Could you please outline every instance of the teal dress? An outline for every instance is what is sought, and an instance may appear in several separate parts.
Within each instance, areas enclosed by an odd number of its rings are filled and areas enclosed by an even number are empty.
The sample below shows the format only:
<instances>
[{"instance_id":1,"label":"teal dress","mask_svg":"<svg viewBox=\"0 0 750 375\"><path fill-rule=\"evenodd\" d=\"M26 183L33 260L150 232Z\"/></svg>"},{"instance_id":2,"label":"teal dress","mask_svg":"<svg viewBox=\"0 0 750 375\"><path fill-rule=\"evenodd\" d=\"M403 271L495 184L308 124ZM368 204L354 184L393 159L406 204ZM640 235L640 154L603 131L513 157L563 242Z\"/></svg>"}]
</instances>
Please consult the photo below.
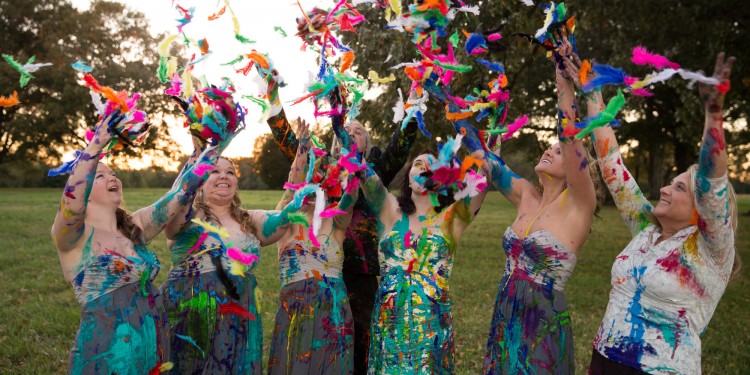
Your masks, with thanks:
<instances>
[{"instance_id":1,"label":"teal dress","mask_svg":"<svg viewBox=\"0 0 750 375\"><path fill-rule=\"evenodd\" d=\"M228 243L215 233L205 232L203 227L193 223L179 234L175 244L171 247L172 265L169 276L161 288L165 299L165 306L169 316L170 337L172 353L171 358L174 365L173 372L177 374L262 374L262 333L261 320L256 299L257 283L253 270L258 261L247 266L229 258L227 254ZM260 242L254 235L242 233L234 247L249 255L260 256Z\"/></svg>"},{"instance_id":2,"label":"teal dress","mask_svg":"<svg viewBox=\"0 0 750 375\"><path fill-rule=\"evenodd\" d=\"M368 373L374 374L454 374L454 335L450 300L448 290L448 282L453 265L455 245L452 239L441 230L424 228L420 233L394 230L384 235L380 242L380 266L381 278L372 319Z\"/></svg>"},{"instance_id":3,"label":"teal dress","mask_svg":"<svg viewBox=\"0 0 750 375\"><path fill-rule=\"evenodd\" d=\"M81 263L72 284L76 298L82 308L80 325L76 335L75 345L69 355L68 374L145 374L167 362L170 351L167 330L167 318L159 290L152 283L160 268L157 257L143 245L135 245L135 256L125 256L113 251L98 255L91 254L91 243L94 232L93 228L82 253Z\"/></svg>"}]
</instances>

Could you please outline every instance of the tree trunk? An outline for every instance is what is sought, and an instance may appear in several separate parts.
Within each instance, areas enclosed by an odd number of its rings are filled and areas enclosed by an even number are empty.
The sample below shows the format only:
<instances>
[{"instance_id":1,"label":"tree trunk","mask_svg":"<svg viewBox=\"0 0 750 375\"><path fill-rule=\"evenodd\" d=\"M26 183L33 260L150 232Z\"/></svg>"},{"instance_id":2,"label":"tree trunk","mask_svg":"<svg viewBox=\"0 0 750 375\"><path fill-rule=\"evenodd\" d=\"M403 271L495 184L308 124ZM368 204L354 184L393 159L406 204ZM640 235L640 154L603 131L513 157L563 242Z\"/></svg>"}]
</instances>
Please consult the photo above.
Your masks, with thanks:
<instances>
[{"instance_id":1,"label":"tree trunk","mask_svg":"<svg viewBox=\"0 0 750 375\"><path fill-rule=\"evenodd\" d=\"M648 146L649 150L649 158L648 163L649 169L648 178L649 182L648 191L648 199L658 199L660 194L659 190L665 185L665 174L666 169L664 163L665 160L664 155L664 145L654 142Z\"/></svg>"}]
</instances>

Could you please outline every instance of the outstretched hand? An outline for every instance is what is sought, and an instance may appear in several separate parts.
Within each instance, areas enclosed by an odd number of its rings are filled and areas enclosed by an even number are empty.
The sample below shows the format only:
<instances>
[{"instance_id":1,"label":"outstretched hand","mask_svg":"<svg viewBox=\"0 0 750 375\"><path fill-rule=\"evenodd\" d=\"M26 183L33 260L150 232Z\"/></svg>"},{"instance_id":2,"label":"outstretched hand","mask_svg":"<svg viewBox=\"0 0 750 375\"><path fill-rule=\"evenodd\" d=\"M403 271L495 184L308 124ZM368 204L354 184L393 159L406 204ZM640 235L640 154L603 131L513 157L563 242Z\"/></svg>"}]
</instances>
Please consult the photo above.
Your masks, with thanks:
<instances>
[{"instance_id":1,"label":"outstretched hand","mask_svg":"<svg viewBox=\"0 0 750 375\"><path fill-rule=\"evenodd\" d=\"M724 101L726 93L729 89L729 78L731 74L732 66L736 59L735 57L725 58L725 52L720 52L717 56L713 76L721 82L719 85L712 85L701 83L699 85L699 93L702 101L707 112L712 113L717 113L723 110Z\"/></svg>"},{"instance_id":2,"label":"outstretched hand","mask_svg":"<svg viewBox=\"0 0 750 375\"><path fill-rule=\"evenodd\" d=\"M305 150L309 149L310 138L309 131L309 124L304 120L299 117L297 119L297 127L296 131L297 139L299 143L299 147L305 149Z\"/></svg>"}]
</instances>

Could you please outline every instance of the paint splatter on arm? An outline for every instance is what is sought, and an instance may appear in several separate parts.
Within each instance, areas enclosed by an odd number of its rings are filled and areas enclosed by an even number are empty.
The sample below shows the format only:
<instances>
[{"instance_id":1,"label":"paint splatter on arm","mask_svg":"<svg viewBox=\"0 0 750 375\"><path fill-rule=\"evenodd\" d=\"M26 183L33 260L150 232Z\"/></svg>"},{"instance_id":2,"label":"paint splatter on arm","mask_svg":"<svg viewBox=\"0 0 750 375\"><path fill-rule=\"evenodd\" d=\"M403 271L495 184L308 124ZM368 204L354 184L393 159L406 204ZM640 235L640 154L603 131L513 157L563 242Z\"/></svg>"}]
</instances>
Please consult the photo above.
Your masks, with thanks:
<instances>
[{"instance_id":1,"label":"paint splatter on arm","mask_svg":"<svg viewBox=\"0 0 750 375\"><path fill-rule=\"evenodd\" d=\"M497 189L517 208L520 204L523 194L527 191L533 190L534 186L528 181L513 172L508 166L486 156L482 168L484 173ZM495 152L499 157L499 148Z\"/></svg>"},{"instance_id":2,"label":"paint splatter on arm","mask_svg":"<svg viewBox=\"0 0 750 375\"><path fill-rule=\"evenodd\" d=\"M96 127L94 137L80 156L79 161L74 168L66 184L61 200L59 209L52 227L52 236L58 251L67 251L73 249L81 239L85 228L85 215L90 193L96 178L104 178L103 174L97 175L97 169L102 149L110 142L111 136L107 131L106 126L101 125L107 123L109 119L105 119Z\"/></svg>"},{"instance_id":3,"label":"paint splatter on arm","mask_svg":"<svg viewBox=\"0 0 750 375\"><path fill-rule=\"evenodd\" d=\"M186 168L184 173L179 178L179 182L174 184L173 188L152 205L136 211L132 216L134 221L143 231L146 242L155 237L169 225L172 233L178 232L173 228L180 228L191 219L190 211L196 194L209 175L219 157L221 151L225 146L220 145L207 148L198 158L195 164Z\"/></svg>"},{"instance_id":4,"label":"paint splatter on arm","mask_svg":"<svg viewBox=\"0 0 750 375\"><path fill-rule=\"evenodd\" d=\"M359 173L360 179L360 186L368 204L375 214L376 217L382 217L386 205L390 194L380 178L372 169L369 165L365 170Z\"/></svg>"},{"instance_id":5,"label":"paint splatter on arm","mask_svg":"<svg viewBox=\"0 0 750 375\"><path fill-rule=\"evenodd\" d=\"M276 208L278 210L284 208L292 199L294 195L294 191L293 187L297 186L303 182L305 177L305 172L309 160L308 156L309 146L309 135L307 132L307 126L300 124L300 128L298 132L301 138L298 144L295 157L290 169L287 186L283 195Z\"/></svg>"},{"instance_id":6,"label":"paint splatter on arm","mask_svg":"<svg viewBox=\"0 0 750 375\"><path fill-rule=\"evenodd\" d=\"M558 95L558 136L560 140L560 146L563 158L563 167L565 171L568 190L572 203L571 207L593 214L596 207L596 196L594 186L590 176L588 155L582 141L565 135L566 124L573 124L579 115L573 83L564 75L565 71L556 68L556 79Z\"/></svg>"},{"instance_id":7,"label":"paint splatter on arm","mask_svg":"<svg viewBox=\"0 0 750 375\"><path fill-rule=\"evenodd\" d=\"M734 258L734 238L733 221L729 211L737 208L732 206L729 199L730 192L727 171L727 156L723 125L723 109L724 97L729 88L729 78L734 60L733 56L725 59L724 53L720 53L717 57L714 73L714 77L723 83L717 86L701 84L700 92L705 108L705 124L694 188L696 208L698 215L698 226L701 238L706 243L710 255L717 265L721 265Z\"/></svg>"}]
</instances>

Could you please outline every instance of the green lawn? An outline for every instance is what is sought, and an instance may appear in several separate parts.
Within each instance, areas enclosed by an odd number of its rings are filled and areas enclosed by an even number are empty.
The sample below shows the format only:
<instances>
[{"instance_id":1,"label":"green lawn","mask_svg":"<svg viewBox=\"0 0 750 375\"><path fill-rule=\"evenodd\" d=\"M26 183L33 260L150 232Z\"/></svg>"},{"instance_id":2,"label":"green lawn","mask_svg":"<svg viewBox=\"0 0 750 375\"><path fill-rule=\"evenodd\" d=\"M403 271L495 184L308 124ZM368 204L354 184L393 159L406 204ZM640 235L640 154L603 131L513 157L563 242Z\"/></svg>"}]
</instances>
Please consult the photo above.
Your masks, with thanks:
<instances>
[{"instance_id":1,"label":"green lawn","mask_svg":"<svg viewBox=\"0 0 750 375\"><path fill-rule=\"evenodd\" d=\"M62 191L43 189L20 190L0 190L0 250L3 260L0 264L0 373L25 374L63 373L78 324L79 309L69 285L64 282L57 255L48 234ZM454 311L457 369L458 374L476 374L481 372L485 345L497 287L505 261L499 238L514 217L514 209L497 193L491 193L476 221L465 234L457 252L451 284ZM566 289L572 311L577 373L585 373L591 354L591 342L605 310L608 298L610 269L613 259L630 240L627 231L614 208L605 208L595 223L591 237L581 251L576 269ZM707 374L750 374L750 295L746 291L750 283L750 271L746 270L742 278L729 286L703 338L703 372ZM262 316L267 350L279 286L276 250L274 246L265 248L257 273L261 291ZM268 209L276 205L281 192L241 192L245 207ZM164 191L153 189L127 189L125 196L131 210L150 204ZM737 247L746 263L750 266L750 219L742 217ZM169 259L164 238L159 236L150 246L158 255L165 266L156 282L161 283L167 275ZM750 196L740 198L740 212L750 211Z\"/></svg>"}]
</instances>

